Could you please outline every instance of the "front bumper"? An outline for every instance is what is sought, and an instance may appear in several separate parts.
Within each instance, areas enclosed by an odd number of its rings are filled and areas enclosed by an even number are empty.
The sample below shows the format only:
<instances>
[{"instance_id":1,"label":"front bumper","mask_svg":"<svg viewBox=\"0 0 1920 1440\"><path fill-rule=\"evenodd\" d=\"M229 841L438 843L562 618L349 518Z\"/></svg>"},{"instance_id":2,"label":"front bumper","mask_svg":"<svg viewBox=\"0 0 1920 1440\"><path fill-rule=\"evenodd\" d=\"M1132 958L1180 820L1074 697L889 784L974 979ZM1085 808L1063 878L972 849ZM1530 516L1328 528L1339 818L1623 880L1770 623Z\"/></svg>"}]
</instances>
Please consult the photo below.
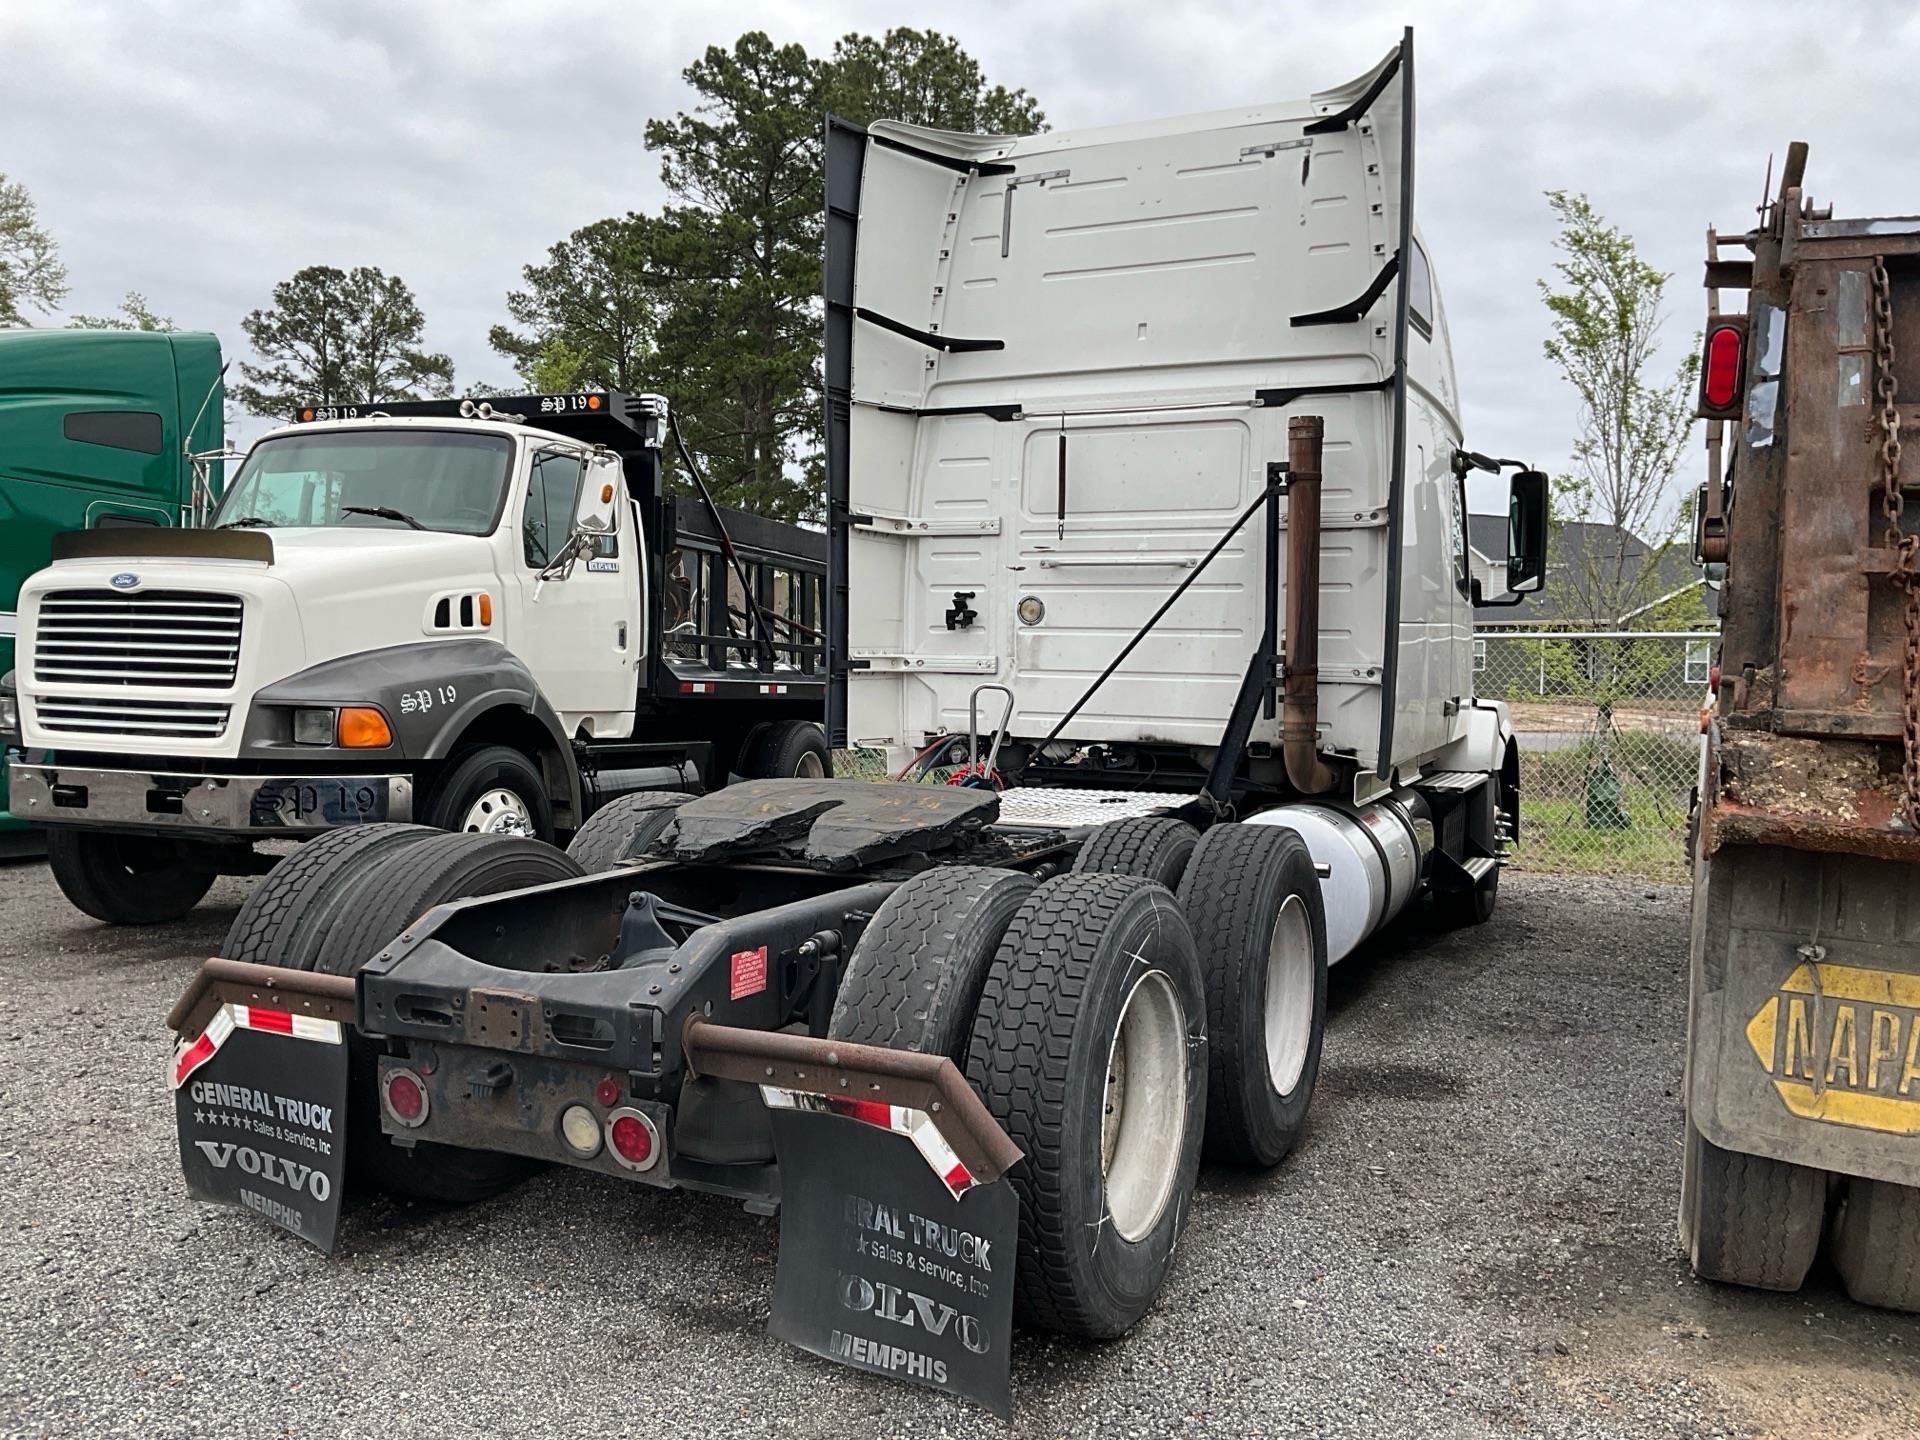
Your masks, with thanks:
<instances>
[{"instance_id":1,"label":"front bumper","mask_svg":"<svg viewBox=\"0 0 1920 1440\"><path fill-rule=\"evenodd\" d=\"M305 835L317 831L375 822L411 820L413 808L413 781L406 775L346 775L298 777L251 775L197 775L15 763L8 769L9 803L14 816L35 823L174 833L196 831L264 837Z\"/></svg>"}]
</instances>

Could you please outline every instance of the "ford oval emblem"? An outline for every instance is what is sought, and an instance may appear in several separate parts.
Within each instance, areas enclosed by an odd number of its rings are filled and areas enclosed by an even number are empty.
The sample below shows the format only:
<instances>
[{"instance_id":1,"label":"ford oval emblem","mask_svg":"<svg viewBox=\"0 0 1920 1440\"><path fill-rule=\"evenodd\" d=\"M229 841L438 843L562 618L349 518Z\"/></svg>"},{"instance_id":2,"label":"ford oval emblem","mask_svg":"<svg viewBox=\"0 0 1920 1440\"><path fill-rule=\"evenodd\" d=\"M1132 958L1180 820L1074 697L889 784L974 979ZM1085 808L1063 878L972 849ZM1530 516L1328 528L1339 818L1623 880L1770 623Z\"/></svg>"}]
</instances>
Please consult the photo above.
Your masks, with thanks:
<instances>
[{"instance_id":1,"label":"ford oval emblem","mask_svg":"<svg viewBox=\"0 0 1920 1440\"><path fill-rule=\"evenodd\" d=\"M110 584L115 588L126 590L138 587L141 578L136 574L131 572L121 572L111 577Z\"/></svg>"}]
</instances>

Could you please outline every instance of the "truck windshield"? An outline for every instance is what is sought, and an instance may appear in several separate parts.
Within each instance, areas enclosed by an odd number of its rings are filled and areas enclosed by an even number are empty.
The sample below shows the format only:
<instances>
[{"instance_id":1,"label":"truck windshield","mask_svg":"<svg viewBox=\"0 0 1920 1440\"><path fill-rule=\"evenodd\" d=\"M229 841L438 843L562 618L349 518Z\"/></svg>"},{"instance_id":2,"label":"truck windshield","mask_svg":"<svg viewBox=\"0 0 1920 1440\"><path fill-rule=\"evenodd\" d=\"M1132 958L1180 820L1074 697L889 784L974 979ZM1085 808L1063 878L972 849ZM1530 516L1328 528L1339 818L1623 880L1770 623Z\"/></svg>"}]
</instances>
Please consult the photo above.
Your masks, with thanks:
<instances>
[{"instance_id":1,"label":"truck windshield","mask_svg":"<svg viewBox=\"0 0 1920 1440\"><path fill-rule=\"evenodd\" d=\"M476 535L490 534L498 522L508 478L513 443L506 436L452 431L358 430L279 436L255 444L228 490L212 524L221 526L418 528Z\"/></svg>"}]
</instances>

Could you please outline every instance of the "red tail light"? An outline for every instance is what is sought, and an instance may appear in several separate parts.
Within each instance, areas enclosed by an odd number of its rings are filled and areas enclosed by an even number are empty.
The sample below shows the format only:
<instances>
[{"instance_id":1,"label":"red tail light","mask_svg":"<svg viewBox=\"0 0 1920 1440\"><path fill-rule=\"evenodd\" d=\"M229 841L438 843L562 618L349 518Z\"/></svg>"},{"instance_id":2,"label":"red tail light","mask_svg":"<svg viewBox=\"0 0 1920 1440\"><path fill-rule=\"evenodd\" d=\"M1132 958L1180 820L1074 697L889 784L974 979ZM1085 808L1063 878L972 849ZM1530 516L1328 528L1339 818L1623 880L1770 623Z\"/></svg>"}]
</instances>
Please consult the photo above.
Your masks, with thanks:
<instances>
[{"instance_id":1,"label":"red tail light","mask_svg":"<svg viewBox=\"0 0 1920 1440\"><path fill-rule=\"evenodd\" d=\"M1737 419L1741 409L1741 389L1744 367L1744 352L1747 335L1745 318L1720 317L1711 322L1706 335L1702 369L1699 411L1704 418Z\"/></svg>"},{"instance_id":2,"label":"red tail light","mask_svg":"<svg viewBox=\"0 0 1920 1440\"><path fill-rule=\"evenodd\" d=\"M638 1110L625 1109L614 1112L607 1126L608 1144L616 1159L626 1167L637 1170L649 1168L657 1157L657 1135L651 1122Z\"/></svg>"},{"instance_id":3,"label":"red tail light","mask_svg":"<svg viewBox=\"0 0 1920 1440\"><path fill-rule=\"evenodd\" d=\"M412 1127L424 1123L428 1105L426 1093L418 1076L407 1070L395 1070L389 1074L385 1082L384 1096L388 1112L402 1125Z\"/></svg>"}]
</instances>

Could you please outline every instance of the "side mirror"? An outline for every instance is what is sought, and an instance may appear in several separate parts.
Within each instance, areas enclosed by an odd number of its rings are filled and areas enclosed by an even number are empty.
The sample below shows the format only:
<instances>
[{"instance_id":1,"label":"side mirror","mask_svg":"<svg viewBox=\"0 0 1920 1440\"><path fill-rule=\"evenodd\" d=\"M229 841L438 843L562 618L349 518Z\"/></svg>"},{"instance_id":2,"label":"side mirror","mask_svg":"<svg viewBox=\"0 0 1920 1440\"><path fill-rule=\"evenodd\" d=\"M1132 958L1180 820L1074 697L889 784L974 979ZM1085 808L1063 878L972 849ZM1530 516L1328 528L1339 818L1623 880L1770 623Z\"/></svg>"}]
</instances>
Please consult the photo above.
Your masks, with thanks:
<instances>
[{"instance_id":1,"label":"side mirror","mask_svg":"<svg viewBox=\"0 0 1920 1440\"><path fill-rule=\"evenodd\" d=\"M1547 564L1548 522L1548 478L1542 471L1520 470L1510 480L1507 588L1513 595L1537 592L1544 586Z\"/></svg>"},{"instance_id":2,"label":"side mirror","mask_svg":"<svg viewBox=\"0 0 1920 1440\"><path fill-rule=\"evenodd\" d=\"M622 478L619 460L614 456L595 457L585 468L577 495L572 524L573 533L593 536L611 534L616 529L616 507L622 488Z\"/></svg>"}]
</instances>

